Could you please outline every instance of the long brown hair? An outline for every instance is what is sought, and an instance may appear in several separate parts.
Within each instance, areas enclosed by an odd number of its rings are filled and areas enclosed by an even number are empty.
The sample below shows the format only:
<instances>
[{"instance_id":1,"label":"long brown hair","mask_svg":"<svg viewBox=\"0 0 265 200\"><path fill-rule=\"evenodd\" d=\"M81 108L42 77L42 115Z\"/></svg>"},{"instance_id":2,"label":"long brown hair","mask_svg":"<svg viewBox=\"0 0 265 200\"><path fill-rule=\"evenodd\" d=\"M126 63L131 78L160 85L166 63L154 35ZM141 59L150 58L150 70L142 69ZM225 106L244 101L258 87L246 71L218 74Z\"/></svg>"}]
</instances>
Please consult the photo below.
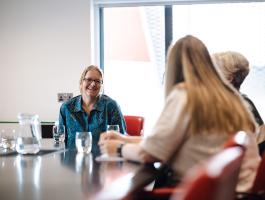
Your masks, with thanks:
<instances>
[{"instance_id":1,"label":"long brown hair","mask_svg":"<svg viewBox=\"0 0 265 200\"><path fill-rule=\"evenodd\" d=\"M238 92L223 81L215 67L209 53L204 43L195 37L188 35L175 43L169 51L168 56L166 72L166 96L168 95L173 86L184 81L187 94L187 103L181 115L188 115L190 118L190 122L188 126L188 132L194 134L203 132L210 133L217 131L223 133L233 133L237 131L242 130L249 132L254 132L256 127L252 116L244 104Z\"/></svg>"}]
</instances>

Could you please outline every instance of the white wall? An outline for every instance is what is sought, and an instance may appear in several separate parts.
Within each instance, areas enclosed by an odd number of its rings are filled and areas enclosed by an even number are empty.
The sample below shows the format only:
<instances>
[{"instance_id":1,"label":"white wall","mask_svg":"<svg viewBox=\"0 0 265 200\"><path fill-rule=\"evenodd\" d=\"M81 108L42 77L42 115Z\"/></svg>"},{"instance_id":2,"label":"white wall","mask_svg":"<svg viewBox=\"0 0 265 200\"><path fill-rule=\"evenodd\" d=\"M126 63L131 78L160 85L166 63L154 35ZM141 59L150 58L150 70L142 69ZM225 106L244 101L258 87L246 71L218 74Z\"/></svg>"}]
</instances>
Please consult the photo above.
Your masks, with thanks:
<instances>
[{"instance_id":1,"label":"white wall","mask_svg":"<svg viewBox=\"0 0 265 200\"><path fill-rule=\"evenodd\" d=\"M57 119L60 105L57 101L57 92L73 92L74 96L79 94L79 88L78 81L84 67L91 64L90 47L90 0L0 0L0 121L17 121L17 113L22 112L34 113L39 114L41 121L53 121Z\"/></svg>"}]
</instances>

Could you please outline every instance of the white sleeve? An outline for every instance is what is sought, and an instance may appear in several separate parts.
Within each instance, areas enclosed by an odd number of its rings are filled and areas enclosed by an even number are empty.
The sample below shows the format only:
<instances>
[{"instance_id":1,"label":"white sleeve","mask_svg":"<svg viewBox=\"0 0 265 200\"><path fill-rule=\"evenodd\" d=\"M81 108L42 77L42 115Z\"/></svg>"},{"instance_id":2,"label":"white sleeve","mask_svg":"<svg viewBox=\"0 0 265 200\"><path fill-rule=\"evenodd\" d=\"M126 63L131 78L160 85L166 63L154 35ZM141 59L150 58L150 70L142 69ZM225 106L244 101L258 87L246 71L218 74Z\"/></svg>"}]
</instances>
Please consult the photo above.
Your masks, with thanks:
<instances>
[{"instance_id":1,"label":"white sleeve","mask_svg":"<svg viewBox=\"0 0 265 200\"><path fill-rule=\"evenodd\" d=\"M184 128L186 127L187 122L187 118L185 115L185 120L181 120L183 123L179 123L181 113L187 102L187 98L186 91L183 89L174 88L171 92L166 100L164 107L160 116L153 129L152 133L148 136L142 140L140 144L143 150L150 154L156 158L162 161L166 161L171 155L183 137L184 132Z\"/></svg>"}]
</instances>

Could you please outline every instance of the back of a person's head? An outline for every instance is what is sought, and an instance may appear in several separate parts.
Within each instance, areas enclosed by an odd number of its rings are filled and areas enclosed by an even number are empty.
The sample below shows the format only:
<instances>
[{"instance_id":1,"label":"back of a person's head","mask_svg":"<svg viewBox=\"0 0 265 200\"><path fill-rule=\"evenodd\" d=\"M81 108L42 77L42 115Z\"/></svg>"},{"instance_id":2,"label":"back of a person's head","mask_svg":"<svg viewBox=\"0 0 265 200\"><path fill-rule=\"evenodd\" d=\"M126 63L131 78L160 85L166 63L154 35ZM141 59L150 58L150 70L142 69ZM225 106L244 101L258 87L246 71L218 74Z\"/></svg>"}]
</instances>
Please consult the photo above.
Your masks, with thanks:
<instances>
[{"instance_id":1,"label":"back of a person's head","mask_svg":"<svg viewBox=\"0 0 265 200\"><path fill-rule=\"evenodd\" d=\"M196 37L188 35L178 40L169 50L165 77L166 79L165 83L166 95L168 95L173 86L181 82L185 82L185 87L187 91L188 101L183 113L187 114L192 118L189 127L191 133L204 132L211 132L216 131L230 133L241 130L250 131L255 131L255 126L252 117L242 102L240 95L226 83L223 80L220 76L213 63L210 55L204 43Z\"/></svg>"},{"instance_id":2,"label":"back of a person's head","mask_svg":"<svg viewBox=\"0 0 265 200\"><path fill-rule=\"evenodd\" d=\"M216 65L221 71L224 75L227 80L237 89L239 90L241 85L248 74L249 72L249 63L246 57L245 57L241 54L237 52L231 51L225 51L227 52L222 52L213 54L212 57L213 61Z\"/></svg>"},{"instance_id":3,"label":"back of a person's head","mask_svg":"<svg viewBox=\"0 0 265 200\"><path fill-rule=\"evenodd\" d=\"M169 50L166 73L166 97L174 85L178 83L183 82L185 76L185 83L189 85L200 84L205 84L205 85L209 84L213 81L216 80L220 82L218 74L213 64L209 53L206 47L201 40L191 35L187 35L176 42Z\"/></svg>"}]
</instances>

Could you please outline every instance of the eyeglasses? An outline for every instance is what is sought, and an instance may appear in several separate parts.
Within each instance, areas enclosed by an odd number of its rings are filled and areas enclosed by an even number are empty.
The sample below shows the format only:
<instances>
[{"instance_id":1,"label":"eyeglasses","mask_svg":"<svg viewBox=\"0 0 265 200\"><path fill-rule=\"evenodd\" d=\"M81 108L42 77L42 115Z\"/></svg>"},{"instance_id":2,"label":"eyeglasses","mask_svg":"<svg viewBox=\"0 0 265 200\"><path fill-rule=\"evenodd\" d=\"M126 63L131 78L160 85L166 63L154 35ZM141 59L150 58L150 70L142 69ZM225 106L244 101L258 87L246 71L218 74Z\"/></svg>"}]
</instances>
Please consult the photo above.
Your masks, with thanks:
<instances>
[{"instance_id":1,"label":"eyeglasses","mask_svg":"<svg viewBox=\"0 0 265 200\"><path fill-rule=\"evenodd\" d=\"M90 78L83 78L83 82L84 81L88 84L92 84L93 81L95 84L95 85L99 86L104 82L102 80L96 79L95 80Z\"/></svg>"}]
</instances>

